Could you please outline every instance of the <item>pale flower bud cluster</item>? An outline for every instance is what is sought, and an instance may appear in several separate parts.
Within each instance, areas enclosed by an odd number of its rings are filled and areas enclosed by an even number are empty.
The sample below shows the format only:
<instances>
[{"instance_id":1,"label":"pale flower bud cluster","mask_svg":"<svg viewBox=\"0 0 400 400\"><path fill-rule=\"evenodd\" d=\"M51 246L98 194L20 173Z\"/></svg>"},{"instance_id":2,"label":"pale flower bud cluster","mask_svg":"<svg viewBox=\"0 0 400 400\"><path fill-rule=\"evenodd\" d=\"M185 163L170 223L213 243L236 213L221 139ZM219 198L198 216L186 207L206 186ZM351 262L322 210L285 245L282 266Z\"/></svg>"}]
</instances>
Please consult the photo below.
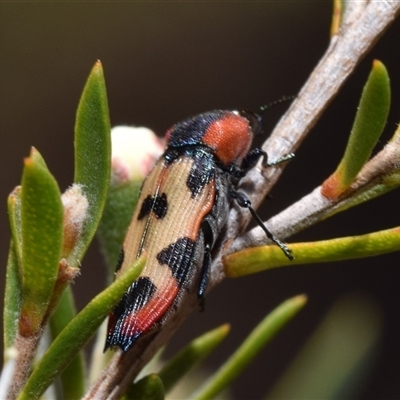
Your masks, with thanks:
<instances>
[{"instance_id":1,"label":"pale flower bud cluster","mask_svg":"<svg viewBox=\"0 0 400 400\"><path fill-rule=\"evenodd\" d=\"M112 168L111 185L116 185L134 181L142 181L148 174L154 165L155 161L160 157L164 150L164 146L163 141L154 134L149 128L141 127L118 126L113 128L111 132L112 148Z\"/></svg>"}]
</instances>

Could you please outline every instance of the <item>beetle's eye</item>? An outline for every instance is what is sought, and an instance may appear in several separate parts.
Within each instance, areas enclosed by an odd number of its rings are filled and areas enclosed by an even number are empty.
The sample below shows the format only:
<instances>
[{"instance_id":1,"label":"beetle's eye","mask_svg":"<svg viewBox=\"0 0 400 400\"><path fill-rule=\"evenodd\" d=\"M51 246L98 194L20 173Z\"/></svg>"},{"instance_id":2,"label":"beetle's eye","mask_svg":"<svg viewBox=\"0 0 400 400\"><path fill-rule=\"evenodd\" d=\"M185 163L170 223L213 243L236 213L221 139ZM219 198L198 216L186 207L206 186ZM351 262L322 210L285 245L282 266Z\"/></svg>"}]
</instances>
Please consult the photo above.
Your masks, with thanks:
<instances>
[{"instance_id":1,"label":"beetle's eye","mask_svg":"<svg viewBox=\"0 0 400 400\"><path fill-rule=\"evenodd\" d=\"M263 120L261 116L251 111L245 110L241 110L240 109L239 114L247 119L254 134L255 135L257 135L261 133L263 129Z\"/></svg>"}]
</instances>

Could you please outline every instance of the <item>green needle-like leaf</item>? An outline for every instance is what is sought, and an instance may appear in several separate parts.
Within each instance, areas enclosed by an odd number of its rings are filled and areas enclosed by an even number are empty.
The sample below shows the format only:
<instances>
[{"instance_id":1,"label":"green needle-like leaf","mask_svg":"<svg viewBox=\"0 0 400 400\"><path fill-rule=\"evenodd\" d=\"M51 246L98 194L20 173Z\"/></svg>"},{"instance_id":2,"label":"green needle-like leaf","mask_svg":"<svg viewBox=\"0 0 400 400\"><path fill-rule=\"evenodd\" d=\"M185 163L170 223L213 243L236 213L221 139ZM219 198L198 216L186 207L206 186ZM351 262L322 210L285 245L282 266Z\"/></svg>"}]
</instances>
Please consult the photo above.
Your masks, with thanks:
<instances>
[{"instance_id":1,"label":"green needle-like leaf","mask_svg":"<svg viewBox=\"0 0 400 400\"><path fill-rule=\"evenodd\" d=\"M8 258L6 274L5 296L4 300L3 323L4 350L6 350L13 346L13 345L17 330L21 307L21 289L17 258L13 242L11 242ZM6 354L4 358L8 358Z\"/></svg>"},{"instance_id":2,"label":"green needle-like leaf","mask_svg":"<svg viewBox=\"0 0 400 400\"><path fill-rule=\"evenodd\" d=\"M284 302L273 311L255 328L243 343L218 371L205 384L200 390L190 397L198 400L204 400L213 398L236 378L258 354L263 347L302 309L306 302L306 297L303 295L299 295Z\"/></svg>"},{"instance_id":3,"label":"green needle-like leaf","mask_svg":"<svg viewBox=\"0 0 400 400\"><path fill-rule=\"evenodd\" d=\"M78 107L75 126L75 173L74 182L82 187L83 192L87 198L89 205L88 218L74 250L68 259L70 266L75 266L76 261L81 259L93 237L99 223L106 199L108 190L110 175L111 142L110 137L110 125L106 89L101 63L98 61L93 68L84 88Z\"/></svg>"},{"instance_id":4,"label":"green needle-like leaf","mask_svg":"<svg viewBox=\"0 0 400 400\"><path fill-rule=\"evenodd\" d=\"M130 388L124 397L124 400L164 400L164 390L163 383L159 376L155 374L151 374L143 378L130 387Z\"/></svg>"},{"instance_id":5,"label":"green needle-like leaf","mask_svg":"<svg viewBox=\"0 0 400 400\"><path fill-rule=\"evenodd\" d=\"M20 400L29 400L38 399L44 391L53 381L57 375L61 373L76 355L79 350L84 346L98 328L104 319L121 298L132 282L137 278L144 266L145 262L145 258L141 258L109 287L94 298L68 325L56 338L37 365L18 398Z\"/></svg>"},{"instance_id":6,"label":"green needle-like leaf","mask_svg":"<svg viewBox=\"0 0 400 400\"><path fill-rule=\"evenodd\" d=\"M8 197L8 203L7 201L10 227L11 229L12 239L14 243L16 254L19 267L22 263L22 243L21 220L21 186L17 186Z\"/></svg>"},{"instance_id":7,"label":"green needle-like leaf","mask_svg":"<svg viewBox=\"0 0 400 400\"><path fill-rule=\"evenodd\" d=\"M12 346L16 335L21 308L21 282L19 273L22 262L22 244L21 221L21 187L18 185L8 197L8 211L12 237L9 252L6 271L5 293L3 317L4 346L4 350Z\"/></svg>"},{"instance_id":8,"label":"green needle-like leaf","mask_svg":"<svg viewBox=\"0 0 400 400\"><path fill-rule=\"evenodd\" d=\"M80 351L61 374L61 382L63 393L63 398L68 399L78 399L82 397L85 391L86 369L86 365L83 351ZM75 317L76 313L73 295L69 285L64 292L54 313L50 319L50 323L51 335L53 339L57 337L73 318Z\"/></svg>"},{"instance_id":9,"label":"green needle-like leaf","mask_svg":"<svg viewBox=\"0 0 400 400\"><path fill-rule=\"evenodd\" d=\"M361 169L370 157L371 153L385 126L390 106L390 96L391 98L389 77L385 67L380 61L374 60L373 67L363 91L357 113L352 129L345 153L337 169L324 183L322 189L322 193L327 197L332 199L336 198L346 190L350 186Z\"/></svg>"},{"instance_id":10,"label":"green needle-like leaf","mask_svg":"<svg viewBox=\"0 0 400 400\"><path fill-rule=\"evenodd\" d=\"M400 227L390 229L358 236L353 236L307 243L291 243L290 248L295 255L295 259L290 262L282 256L280 250L273 246L264 246L249 248L244 250L224 257L224 264L225 272L228 277L237 277L254 273L273 268L289 265L299 265L303 264L316 263L340 261L348 259L361 258L375 256L400 250Z\"/></svg>"},{"instance_id":11,"label":"green needle-like leaf","mask_svg":"<svg viewBox=\"0 0 400 400\"><path fill-rule=\"evenodd\" d=\"M70 287L67 287L60 299L59 303L54 313L50 319L50 325L52 338L55 339L76 315L76 310L74 301L73 294Z\"/></svg>"},{"instance_id":12,"label":"green needle-like leaf","mask_svg":"<svg viewBox=\"0 0 400 400\"><path fill-rule=\"evenodd\" d=\"M168 393L173 387L192 367L205 359L225 338L229 332L230 328L229 324L225 324L197 338L184 348L167 363L158 374L164 385L165 393Z\"/></svg>"},{"instance_id":13,"label":"green needle-like leaf","mask_svg":"<svg viewBox=\"0 0 400 400\"><path fill-rule=\"evenodd\" d=\"M327 400L342 399L354 399L361 398L370 374L376 364L376 350L380 347L383 324L381 310L367 297L353 295L349 297L342 297L324 317L322 321L296 356L292 363L280 377L277 383L265 399L274 400L294 399L298 400L321 399Z\"/></svg>"},{"instance_id":14,"label":"green needle-like leaf","mask_svg":"<svg viewBox=\"0 0 400 400\"><path fill-rule=\"evenodd\" d=\"M57 277L63 239L63 207L61 201L61 196L57 183L48 170L41 156L36 150L32 149L30 157L26 159L22 178L21 201L22 264L21 271L22 307L19 328L22 335L29 335L38 331L43 318L46 313L48 305L52 297L54 284Z\"/></svg>"}]
</instances>

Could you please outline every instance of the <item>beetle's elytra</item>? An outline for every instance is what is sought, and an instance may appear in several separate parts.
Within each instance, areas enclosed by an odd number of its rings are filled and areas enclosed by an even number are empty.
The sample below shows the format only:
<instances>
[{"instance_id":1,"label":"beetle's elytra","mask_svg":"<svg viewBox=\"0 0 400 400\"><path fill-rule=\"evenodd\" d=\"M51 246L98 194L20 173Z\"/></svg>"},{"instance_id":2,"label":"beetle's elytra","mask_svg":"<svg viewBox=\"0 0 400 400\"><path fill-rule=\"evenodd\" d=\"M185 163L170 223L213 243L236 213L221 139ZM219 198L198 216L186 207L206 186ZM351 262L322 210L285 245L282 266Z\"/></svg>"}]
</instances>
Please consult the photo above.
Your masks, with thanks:
<instances>
[{"instance_id":1,"label":"beetle's elytra","mask_svg":"<svg viewBox=\"0 0 400 400\"><path fill-rule=\"evenodd\" d=\"M246 195L235 190L235 184L253 167L262 156L266 162L266 153L259 148L249 151L254 135L261 131L262 117L251 112L214 110L185 120L173 126L167 133L167 148L143 183L140 197L125 239L116 271L116 277L146 250L148 258L147 263L138 279L133 283L110 315L105 349L118 346L126 353L138 337L152 330L167 318L174 302L178 302L183 289L191 282L197 271L201 271L198 292L198 298L203 299L207 287L212 248L227 218L230 202L233 197L240 206L248 208L256 216ZM257 221L275 243L279 245L288 257L292 257L287 247L273 236L256 215Z\"/></svg>"}]
</instances>

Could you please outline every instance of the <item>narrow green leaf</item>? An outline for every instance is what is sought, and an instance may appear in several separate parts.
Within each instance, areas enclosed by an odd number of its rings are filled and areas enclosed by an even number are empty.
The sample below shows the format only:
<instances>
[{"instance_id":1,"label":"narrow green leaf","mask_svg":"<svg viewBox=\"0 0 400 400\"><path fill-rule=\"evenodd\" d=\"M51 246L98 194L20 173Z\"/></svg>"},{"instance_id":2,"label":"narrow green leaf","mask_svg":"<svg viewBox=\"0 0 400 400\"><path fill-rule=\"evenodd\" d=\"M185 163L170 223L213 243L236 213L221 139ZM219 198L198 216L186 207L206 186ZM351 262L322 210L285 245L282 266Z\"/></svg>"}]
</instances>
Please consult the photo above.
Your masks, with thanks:
<instances>
[{"instance_id":1,"label":"narrow green leaf","mask_svg":"<svg viewBox=\"0 0 400 400\"><path fill-rule=\"evenodd\" d=\"M74 261L82 258L97 229L105 203L108 190L110 175L111 142L110 137L110 125L106 89L101 63L98 61L93 68L84 88L78 107L75 125L75 171L74 182L82 187L83 192L86 196L89 203L89 215L82 233L74 250L68 259L70 265L75 266Z\"/></svg>"},{"instance_id":2,"label":"narrow green leaf","mask_svg":"<svg viewBox=\"0 0 400 400\"><path fill-rule=\"evenodd\" d=\"M21 310L21 282L19 273L22 262L22 243L21 220L21 187L18 185L8 197L8 212L12 238L10 245L6 271L5 294L4 302L3 321L3 325L4 351L12 346L18 329L18 321Z\"/></svg>"},{"instance_id":3,"label":"narrow green leaf","mask_svg":"<svg viewBox=\"0 0 400 400\"><path fill-rule=\"evenodd\" d=\"M53 293L53 288L57 277L63 238L63 207L61 201L61 196L57 183L48 170L41 156L36 150L32 149L30 157L25 160L25 166L23 171L21 195L21 222L22 244L21 286L22 290L22 307L19 328L23 335L28 335L38 330L44 316Z\"/></svg>"},{"instance_id":4,"label":"narrow green leaf","mask_svg":"<svg viewBox=\"0 0 400 400\"><path fill-rule=\"evenodd\" d=\"M5 292L3 316L3 326L4 350L6 350L13 346L13 345L17 330L21 307L21 290L18 266L17 257L13 242L11 242L10 247L7 264L6 275ZM5 359L8 357L5 354Z\"/></svg>"},{"instance_id":5,"label":"narrow green leaf","mask_svg":"<svg viewBox=\"0 0 400 400\"><path fill-rule=\"evenodd\" d=\"M334 208L329 216L333 215L338 212L341 212L349 208L373 199L376 197L381 196L400 186L400 126L397 126L395 133L383 149L372 159L366 164L363 178L364 182L356 193L343 201L341 201L342 205ZM368 183L364 184L366 180Z\"/></svg>"},{"instance_id":6,"label":"narrow green leaf","mask_svg":"<svg viewBox=\"0 0 400 400\"><path fill-rule=\"evenodd\" d=\"M282 256L280 250L273 246L263 246L245 249L245 250L225 256L223 260L224 264L225 272L228 277L237 277L254 273L273 268L289 265L296 265L327 262L340 261L349 259L371 257L400 250L400 227L395 228L358 236L353 236L320 241L308 243L291 243L290 248L296 256L294 260L290 262Z\"/></svg>"},{"instance_id":7,"label":"narrow green leaf","mask_svg":"<svg viewBox=\"0 0 400 400\"><path fill-rule=\"evenodd\" d=\"M56 338L37 365L18 398L20 400L29 400L38 399L44 391L53 381L57 375L61 373L91 337L114 306L116 305L132 282L138 277L146 262L146 258L140 258L138 261L106 289L94 298L67 326Z\"/></svg>"},{"instance_id":8,"label":"narrow green leaf","mask_svg":"<svg viewBox=\"0 0 400 400\"><path fill-rule=\"evenodd\" d=\"M164 391L163 382L157 374L152 374L143 378L131 386L124 397L124 400L164 400Z\"/></svg>"},{"instance_id":9,"label":"narrow green leaf","mask_svg":"<svg viewBox=\"0 0 400 400\"><path fill-rule=\"evenodd\" d=\"M179 380L195 365L203 361L225 338L229 332L230 328L229 324L225 324L197 338L184 348L167 363L158 374L164 385L165 393L168 393Z\"/></svg>"},{"instance_id":10,"label":"narrow green leaf","mask_svg":"<svg viewBox=\"0 0 400 400\"><path fill-rule=\"evenodd\" d=\"M70 287L67 287L60 299L58 306L53 314L50 319L50 326L52 338L55 339L76 315L76 309L74 300L72 292Z\"/></svg>"},{"instance_id":11,"label":"narrow green leaf","mask_svg":"<svg viewBox=\"0 0 400 400\"><path fill-rule=\"evenodd\" d=\"M100 376L101 372L106 366L110 362L114 355L112 351L103 352L104 348L104 344L105 338L108 332L108 321L104 320L97 331L95 337L90 357L91 358L87 361L90 366L87 382L91 385Z\"/></svg>"},{"instance_id":12,"label":"narrow green leaf","mask_svg":"<svg viewBox=\"0 0 400 400\"><path fill-rule=\"evenodd\" d=\"M86 365L83 351L80 351L60 375L64 400L65 399L77 399L82 398L86 390L85 386L86 376ZM54 340L75 316L76 312L73 295L70 287L68 286L65 291L64 291L56 310L50 318L50 323L51 335Z\"/></svg>"},{"instance_id":13,"label":"narrow green leaf","mask_svg":"<svg viewBox=\"0 0 400 400\"><path fill-rule=\"evenodd\" d=\"M21 186L17 186L8 197L8 203L7 201L8 209L9 221L11 230L12 238L15 248L18 264L20 267L22 263L22 243L21 220Z\"/></svg>"},{"instance_id":14,"label":"narrow green leaf","mask_svg":"<svg viewBox=\"0 0 400 400\"><path fill-rule=\"evenodd\" d=\"M368 298L352 295L341 298L326 315L315 331L280 378L275 386L268 395L267 399L275 400L292 399L300 400L317 399L331 400L338 399L359 399L365 391L365 385L368 380L368 376L376 362L375 356L382 332L382 316L377 306Z\"/></svg>"},{"instance_id":15,"label":"narrow green leaf","mask_svg":"<svg viewBox=\"0 0 400 400\"><path fill-rule=\"evenodd\" d=\"M86 390L86 365L84 356L83 351L80 351L72 360L70 363L60 375L63 395L63 399L79 399L83 397Z\"/></svg>"},{"instance_id":16,"label":"narrow green leaf","mask_svg":"<svg viewBox=\"0 0 400 400\"><path fill-rule=\"evenodd\" d=\"M305 295L300 295L285 301L274 310L254 329L242 344L236 351L204 385L194 394L190 398L199 400L212 399L235 379L258 354L263 347L304 307L307 299Z\"/></svg>"},{"instance_id":17,"label":"narrow green leaf","mask_svg":"<svg viewBox=\"0 0 400 400\"><path fill-rule=\"evenodd\" d=\"M390 96L391 98L389 77L385 66L376 59L373 63L373 67L363 91L356 116L344 155L337 169L324 183L322 189L322 193L329 198L336 198L350 186L361 169L370 157L371 153L385 126L390 106Z\"/></svg>"}]
</instances>

